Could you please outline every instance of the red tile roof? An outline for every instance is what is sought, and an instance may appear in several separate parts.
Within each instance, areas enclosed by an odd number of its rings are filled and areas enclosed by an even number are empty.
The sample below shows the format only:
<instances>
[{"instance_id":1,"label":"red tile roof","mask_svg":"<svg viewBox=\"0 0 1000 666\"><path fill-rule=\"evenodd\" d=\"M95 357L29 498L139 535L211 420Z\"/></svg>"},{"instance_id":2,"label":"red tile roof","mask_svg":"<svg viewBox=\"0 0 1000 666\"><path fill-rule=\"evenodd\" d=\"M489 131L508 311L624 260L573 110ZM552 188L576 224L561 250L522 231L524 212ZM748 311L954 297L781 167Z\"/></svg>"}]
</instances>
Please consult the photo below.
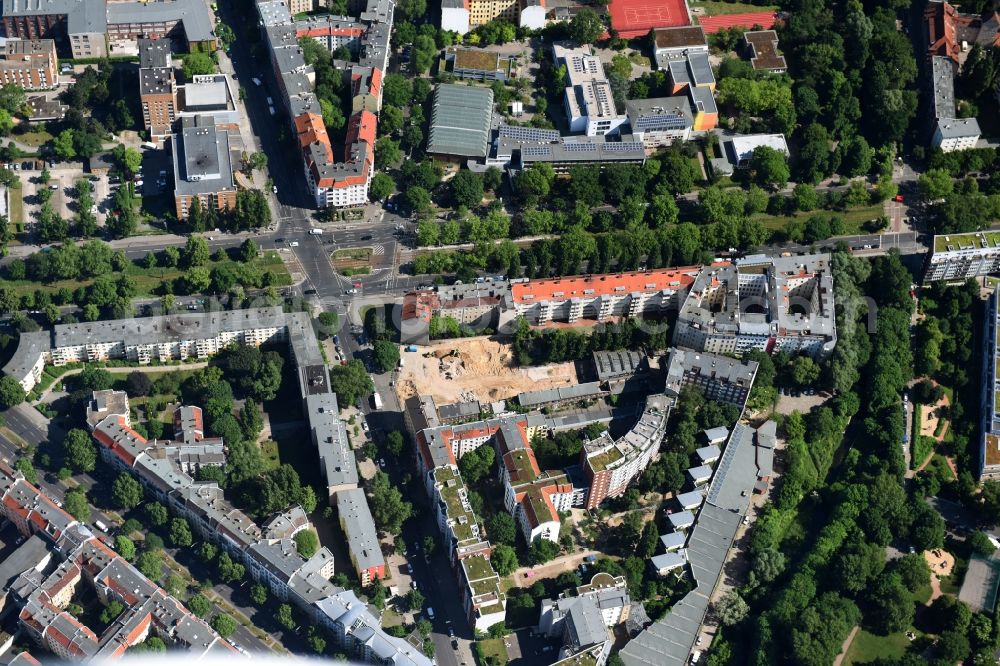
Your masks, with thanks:
<instances>
[{"instance_id":1,"label":"red tile roof","mask_svg":"<svg viewBox=\"0 0 1000 666\"><path fill-rule=\"evenodd\" d=\"M579 276L549 279L533 280L512 285L512 293L515 303L529 303L576 298L591 298L618 293L647 292L685 288L692 284L700 268L698 265L678 268L585 276Z\"/></svg>"}]
</instances>

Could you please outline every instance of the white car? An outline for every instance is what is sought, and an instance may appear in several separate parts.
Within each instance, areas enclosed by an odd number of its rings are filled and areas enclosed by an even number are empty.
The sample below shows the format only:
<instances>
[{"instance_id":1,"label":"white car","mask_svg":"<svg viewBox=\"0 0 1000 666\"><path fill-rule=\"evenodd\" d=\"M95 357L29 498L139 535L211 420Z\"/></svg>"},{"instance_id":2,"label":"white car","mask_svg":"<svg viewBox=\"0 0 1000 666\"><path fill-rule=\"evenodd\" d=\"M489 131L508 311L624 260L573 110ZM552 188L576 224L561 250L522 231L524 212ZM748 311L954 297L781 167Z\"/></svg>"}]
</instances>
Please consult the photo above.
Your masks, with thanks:
<instances>
[{"instance_id":1,"label":"white car","mask_svg":"<svg viewBox=\"0 0 1000 666\"><path fill-rule=\"evenodd\" d=\"M276 186L272 186L272 193L277 194L277 192L278 190Z\"/></svg>"},{"instance_id":2,"label":"white car","mask_svg":"<svg viewBox=\"0 0 1000 666\"><path fill-rule=\"evenodd\" d=\"M253 77L252 79L253 83L257 86L261 86L262 84L261 80L256 77Z\"/></svg>"},{"instance_id":3,"label":"white car","mask_svg":"<svg viewBox=\"0 0 1000 666\"><path fill-rule=\"evenodd\" d=\"M299 245L298 241L293 241L289 243L290 248L291 247L298 247Z\"/></svg>"}]
</instances>

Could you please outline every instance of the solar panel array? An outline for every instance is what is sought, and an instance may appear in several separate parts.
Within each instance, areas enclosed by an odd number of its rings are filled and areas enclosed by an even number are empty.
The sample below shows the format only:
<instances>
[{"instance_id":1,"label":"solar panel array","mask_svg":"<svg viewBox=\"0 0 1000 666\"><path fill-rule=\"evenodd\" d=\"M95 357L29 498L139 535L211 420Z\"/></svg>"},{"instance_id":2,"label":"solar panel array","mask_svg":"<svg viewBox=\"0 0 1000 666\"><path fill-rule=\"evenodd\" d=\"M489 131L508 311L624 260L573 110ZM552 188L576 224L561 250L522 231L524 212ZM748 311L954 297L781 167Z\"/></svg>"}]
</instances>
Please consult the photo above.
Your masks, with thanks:
<instances>
[{"instance_id":1,"label":"solar panel array","mask_svg":"<svg viewBox=\"0 0 1000 666\"><path fill-rule=\"evenodd\" d=\"M498 129L498 136L504 138L509 138L526 141L537 141L541 142L552 141L557 141L561 138L558 130L540 128L516 126L501 124Z\"/></svg>"},{"instance_id":2,"label":"solar panel array","mask_svg":"<svg viewBox=\"0 0 1000 666\"><path fill-rule=\"evenodd\" d=\"M563 145L564 150L568 152L596 152L598 147L594 144L584 143L568 143L568 142Z\"/></svg>"}]
</instances>

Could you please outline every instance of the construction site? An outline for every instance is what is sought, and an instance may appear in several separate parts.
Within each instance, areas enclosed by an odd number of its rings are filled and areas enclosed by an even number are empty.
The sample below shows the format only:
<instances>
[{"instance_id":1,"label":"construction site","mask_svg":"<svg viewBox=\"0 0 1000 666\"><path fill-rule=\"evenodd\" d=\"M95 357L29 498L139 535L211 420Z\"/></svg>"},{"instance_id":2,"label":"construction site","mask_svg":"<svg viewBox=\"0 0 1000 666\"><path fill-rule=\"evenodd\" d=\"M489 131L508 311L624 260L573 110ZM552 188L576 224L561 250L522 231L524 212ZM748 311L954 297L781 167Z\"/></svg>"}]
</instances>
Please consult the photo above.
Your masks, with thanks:
<instances>
[{"instance_id":1,"label":"construction site","mask_svg":"<svg viewBox=\"0 0 1000 666\"><path fill-rule=\"evenodd\" d=\"M484 403L513 397L522 392L576 385L578 381L574 363L552 364L540 367L516 367L511 345L488 338L478 337L434 342L429 346L420 347L418 351L401 353L402 364L397 381L397 390L401 402L414 395L432 396L438 405L474 400Z\"/></svg>"}]
</instances>

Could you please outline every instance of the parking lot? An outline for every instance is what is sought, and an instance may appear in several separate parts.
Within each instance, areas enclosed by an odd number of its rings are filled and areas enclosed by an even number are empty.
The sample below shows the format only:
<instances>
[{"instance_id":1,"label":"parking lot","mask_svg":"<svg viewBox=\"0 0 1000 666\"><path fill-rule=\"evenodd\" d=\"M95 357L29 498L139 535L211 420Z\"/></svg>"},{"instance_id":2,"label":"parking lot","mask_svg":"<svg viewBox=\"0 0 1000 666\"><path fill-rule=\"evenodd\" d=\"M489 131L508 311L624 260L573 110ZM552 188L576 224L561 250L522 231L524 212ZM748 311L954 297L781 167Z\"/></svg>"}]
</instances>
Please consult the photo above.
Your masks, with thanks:
<instances>
[{"instance_id":1,"label":"parking lot","mask_svg":"<svg viewBox=\"0 0 1000 666\"><path fill-rule=\"evenodd\" d=\"M63 165L57 164L49 168L50 181L45 184L38 182L42 171L34 168L33 161L24 161L16 172L21 179L25 221L30 224L35 221L41 206L37 193L41 188L48 188L52 193L50 203L54 211L65 220L72 221L78 212L74 194L76 182L84 177L90 181L94 191L93 195L96 207L95 214L98 226L102 226L111 206L111 192L108 177L103 175L82 174L82 165ZM24 166L32 167L25 170Z\"/></svg>"}]
</instances>

